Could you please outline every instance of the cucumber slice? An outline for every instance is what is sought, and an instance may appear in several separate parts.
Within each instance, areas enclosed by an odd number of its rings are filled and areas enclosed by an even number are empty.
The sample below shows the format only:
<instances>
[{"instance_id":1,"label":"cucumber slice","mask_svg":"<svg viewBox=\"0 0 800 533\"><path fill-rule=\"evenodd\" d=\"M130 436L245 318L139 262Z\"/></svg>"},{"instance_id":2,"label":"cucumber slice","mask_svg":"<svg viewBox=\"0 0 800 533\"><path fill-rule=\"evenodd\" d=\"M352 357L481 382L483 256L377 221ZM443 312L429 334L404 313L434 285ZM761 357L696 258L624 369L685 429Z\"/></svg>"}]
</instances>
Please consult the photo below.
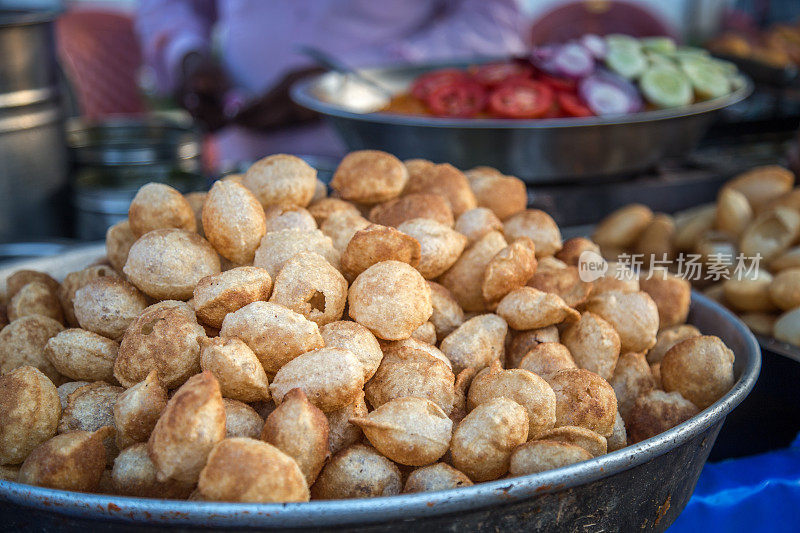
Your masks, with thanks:
<instances>
[{"instance_id":1,"label":"cucumber slice","mask_svg":"<svg viewBox=\"0 0 800 533\"><path fill-rule=\"evenodd\" d=\"M712 99L723 96L731 92L731 80L724 70L713 62L707 59L694 59L684 58L680 63L681 68L689 79L693 87L698 98L702 100Z\"/></svg>"},{"instance_id":2,"label":"cucumber slice","mask_svg":"<svg viewBox=\"0 0 800 533\"><path fill-rule=\"evenodd\" d=\"M656 66L648 69L640 78L639 83L641 91L645 99L654 106L661 108L668 108L685 106L692 103L694 95L692 85L685 75L675 67Z\"/></svg>"},{"instance_id":3,"label":"cucumber slice","mask_svg":"<svg viewBox=\"0 0 800 533\"><path fill-rule=\"evenodd\" d=\"M736 77L739 73L738 67L733 63L729 61L713 58L711 60L715 66L722 70L725 75L729 77Z\"/></svg>"},{"instance_id":4,"label":"cucumber slice","mask_svg":"<svg viewBox=\"0 0 800 533\"><path fill-rule=\"evenodd\" d=\"M644 51L649 52L671 53L676 51L677 47L676 43L672 38L664 36L659 37L647 37L640 40L641 45Z\"/></svg>"},{"instance_id":5,"label":"cucumber slice","mask_svg":"<svg viewBox=\"0 0 800 533\"><path fill-rule=\"evenodd\" d=\"M661 53L653 52L647 52L646 55L648 61L649 67L658 67L671 68L674 70L678 70L677 64L667 55Z\"/></svg>"},{"instance_id":6,"label":"cucumber slice","mask_svg":"<svg viewBox=\"0 0 800 533\"><path fill-rule=\"evenodd\" d=\"M624 45L622 46L615 45L609 47L609 51L605 58L605 62L607 67L614 72L627 79L634 79L641 75L648 67L648 62L646 57L642 52L640 48L631 48Z\"/></svg>"},{"instance_id":7,"label":"cucumber slice","mask_svg":"<svg viewBox=\"0 0 800 533\"><path fill-rule=\"evenodd\" d=\"M614 47L641 50L641 44L639 40L628 35L620 34L612 34L605 36L606 43L609 48L616 48Z\"/></svg>"}]
</instances>

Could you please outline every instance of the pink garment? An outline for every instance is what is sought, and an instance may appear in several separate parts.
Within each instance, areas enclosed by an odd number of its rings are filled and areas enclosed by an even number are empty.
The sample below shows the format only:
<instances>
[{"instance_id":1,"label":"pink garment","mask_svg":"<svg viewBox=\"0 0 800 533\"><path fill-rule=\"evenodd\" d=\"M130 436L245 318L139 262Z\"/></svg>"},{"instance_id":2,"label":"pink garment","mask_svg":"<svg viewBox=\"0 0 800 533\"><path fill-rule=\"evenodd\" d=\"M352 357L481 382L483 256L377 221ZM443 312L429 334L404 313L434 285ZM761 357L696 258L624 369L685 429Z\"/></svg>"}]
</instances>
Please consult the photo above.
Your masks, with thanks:
<instances>
[{"instance_id":1,"label":"pink garment","mask_svg":"<svg viewBox=\"0 0 800 533\"><path fill-rule=\"evenodd\" d=\"M212 32L216 34L221 59L237 87L250 97L256 97L271 87L290 71L310 65L310 61L295 51L297 44L311 45L327 51L354 66L446 58L516 54L525 52L525 22L517 0L141 0L137 18L137 26L146 62L151 68L162 92L174 89L179 63L191 51L209 52ZM222 162L250 160L279 151L324 155L339 155L344 148L325 125L294 127L284 132L259 134L238 128L225 128L218 137Z\"/></svg>"}]
</instances>

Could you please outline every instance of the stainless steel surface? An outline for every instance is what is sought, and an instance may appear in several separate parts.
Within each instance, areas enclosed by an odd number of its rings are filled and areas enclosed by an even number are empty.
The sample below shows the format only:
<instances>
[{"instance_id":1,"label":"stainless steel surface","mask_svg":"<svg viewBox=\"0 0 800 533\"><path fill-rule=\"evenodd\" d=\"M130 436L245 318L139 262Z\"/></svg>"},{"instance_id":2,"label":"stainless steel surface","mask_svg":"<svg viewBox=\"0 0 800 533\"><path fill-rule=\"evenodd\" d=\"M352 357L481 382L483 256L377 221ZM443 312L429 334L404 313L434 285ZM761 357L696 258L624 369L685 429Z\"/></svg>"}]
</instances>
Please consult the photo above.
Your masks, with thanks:
<instances>
[{"instance_id":1,"label":"stainless steel surface","mask_svg":"<svg viewBox=\"0 0 800 533\"><path fill-rule=\"evenodd\" d=\"M323 114L340 133L349 149L379 149L393 153L402 159L420 157L439 162L449 162L460 168L489 165L521 178L530 184L584 180L632 175L649 169L664 157L680 158L686 156L695 147L720 110L746 98L752 92L749 80L741 77L739 86L731 95L677 109L650 111L625 116L530 120L460 119L402 115L375 112L384 102L356 81L335 72L299 81L291 90L293 99L300 104ZM442 63L419 66L367 69L362 72L395 92L403 90L416 76L430 69L448 66L465 66L465 63Z\"/></svg>"},{"instance_id":2,"label":"stainless steel surface","mask_svg":"<svg viewBox=\"0 0 800 533\"><path fill-rule=\"evenodd\" d=\"M201 174L201 136L191 125L157 117L139 119L114 119L88 125L78 120L72 120L68 125L68 141L73 162L72 199L75 210L75 233L81 239L99 239L104 237L107 227L127 217L128 205L140 186L153 181L164 182L184 192L206 188L206 183Z\"/></svg>"},{"instance_id":3,"label":"stainless steel surface","mask_svg":"<svg viewBox=\"0 0 800 533\"><path fill-rule=\"evenodd\" d=\"M0 242L33 238L66 235L66 210L65 191L68 169L57 78L53 32L54 13L25 12L0 10Z\"/></svg>"},{"instance_id":4,"label":"stainless steel surface","mask_svg":"<svg viewBox=\"0 0 800 533\"><path fill-rule=\"evenodd\" d=\"M800 363L800 347L766 336L757 334L756 337L763 350L767 350Z\"/></svg>"},{"instance_id":5,"label":"stainless steel surface","mask_svg":"<svg viewBox=\"0 0 800 533\"><path fill-rule=\"evenodd\" d=\"M515 530L545 528L552 530L585 531L647 529L661 531L669 526L686 504L723 420L747 395L756 382L760 367L759 348L753 336L731 313L705 297L694 294L690 321L706 333L720 336L734 351L736 384L723 398L694 418L654 438L592 460L540 474L494 481L456 490L360 500L320 501L298 504L241 504L152 500L67 492L0 481L0 511L7 527L57 528L63 531L111 531L179 527L187 529L213 528L234 529L288 529L329 530L345 528L361 531L407 531L411 528L423 528L427 531ZM67 256L29 262L23 266L48 271L58 277L79 266L80 251ZM102 253L102 246L84 251L83 265L97 259ZM14 269L0 270L0 284Z\"/></svg>"}]
</instances>

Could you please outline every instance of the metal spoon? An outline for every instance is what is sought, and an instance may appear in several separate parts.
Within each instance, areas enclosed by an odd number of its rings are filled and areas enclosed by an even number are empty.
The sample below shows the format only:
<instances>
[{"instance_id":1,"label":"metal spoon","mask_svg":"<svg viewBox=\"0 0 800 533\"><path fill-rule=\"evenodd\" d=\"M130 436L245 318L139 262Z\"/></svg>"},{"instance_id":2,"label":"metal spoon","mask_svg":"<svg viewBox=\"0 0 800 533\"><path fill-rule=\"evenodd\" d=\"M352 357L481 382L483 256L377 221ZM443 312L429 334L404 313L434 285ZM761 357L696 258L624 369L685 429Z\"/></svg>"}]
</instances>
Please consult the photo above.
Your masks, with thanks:
<instances>
[{"instance_id":1,"label":"metal spoon","mask_svg":"<svg viewBox=\"0 0 800 533\"><path fill-rule=\"evenodd\" d=\"M347 65L342 61L326 52L314 47L306 45L299 45L296 49L301 53L312 59L320 65L331 70L350 77L380 92L383 97L390 98L394 95L394 92L366 76L357 70Z\"/></svg>"}]
</instances>

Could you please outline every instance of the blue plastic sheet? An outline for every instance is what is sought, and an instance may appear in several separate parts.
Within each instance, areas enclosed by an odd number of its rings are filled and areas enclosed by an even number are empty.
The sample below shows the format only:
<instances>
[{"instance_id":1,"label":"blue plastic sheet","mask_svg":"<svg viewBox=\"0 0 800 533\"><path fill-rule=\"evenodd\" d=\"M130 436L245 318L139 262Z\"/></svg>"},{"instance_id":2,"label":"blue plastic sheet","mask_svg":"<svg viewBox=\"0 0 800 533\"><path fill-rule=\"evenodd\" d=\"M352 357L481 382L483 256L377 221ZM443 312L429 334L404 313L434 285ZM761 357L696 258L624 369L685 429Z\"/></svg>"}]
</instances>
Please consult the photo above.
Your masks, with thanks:
<instances>
[{"instance_id":1,"label":"blue plastic sheet","mask_svg":"<svg viewBox=\"0 0 800 533\"><path fill-rule=\"evenodd\" d=\"M788 449L749 457L729 460L705 465L692 498L684 511L670 529L670 533L684 533L732 531L738 532L767 531L779 533L800 531L800 434Z\"/></svg>"}]
</instances>

